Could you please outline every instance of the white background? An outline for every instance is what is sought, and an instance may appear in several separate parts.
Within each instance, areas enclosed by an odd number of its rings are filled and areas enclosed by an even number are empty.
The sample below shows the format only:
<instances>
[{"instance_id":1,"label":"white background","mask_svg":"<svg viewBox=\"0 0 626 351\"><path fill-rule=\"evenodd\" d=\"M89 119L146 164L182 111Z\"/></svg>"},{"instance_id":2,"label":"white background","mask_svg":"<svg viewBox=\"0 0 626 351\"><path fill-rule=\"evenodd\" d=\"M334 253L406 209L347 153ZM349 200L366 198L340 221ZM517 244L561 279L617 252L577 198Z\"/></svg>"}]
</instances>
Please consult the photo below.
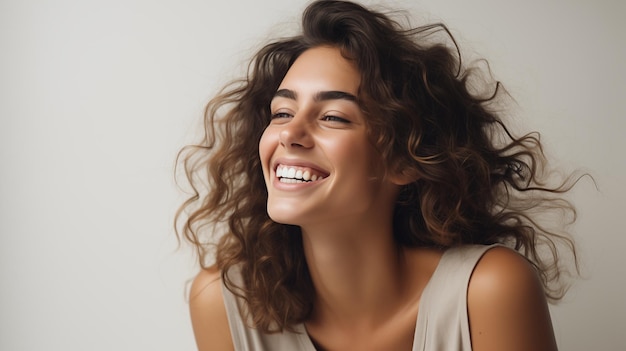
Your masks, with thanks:
<instances>
[{"instance_id":1,"label":"white background","mask_svg":"<svg viewBox=\"0 0 626 351\"><path fill-rule=\"evenodd\" d=\"M195 274L194 259L187 248L177 251L172 226L173 215L182 198L173 181L173 162L178 149L195 138L204 103L228 78L238 76L247 58L267 36L278 36L297 22L305 1L121 0L1 0L0 9L0 350L190 350L195 348L184 296L185 282ZM548 151L565 169L586 168L595 176L600 191L584 180L572 195L581 215L574 231L580 245L585 279L579 280L562 303L552 309L556 332L562 350L626 350L626 283L623 271L626 240L624 229L626 99L624 2L618 0L436 1L405 1L395 1L390 7L412 10L415 22L444 20L458 37L464 50L489 58L493 72L517 100L523 128L541 130Z\"/></svg>"}]
</instances>

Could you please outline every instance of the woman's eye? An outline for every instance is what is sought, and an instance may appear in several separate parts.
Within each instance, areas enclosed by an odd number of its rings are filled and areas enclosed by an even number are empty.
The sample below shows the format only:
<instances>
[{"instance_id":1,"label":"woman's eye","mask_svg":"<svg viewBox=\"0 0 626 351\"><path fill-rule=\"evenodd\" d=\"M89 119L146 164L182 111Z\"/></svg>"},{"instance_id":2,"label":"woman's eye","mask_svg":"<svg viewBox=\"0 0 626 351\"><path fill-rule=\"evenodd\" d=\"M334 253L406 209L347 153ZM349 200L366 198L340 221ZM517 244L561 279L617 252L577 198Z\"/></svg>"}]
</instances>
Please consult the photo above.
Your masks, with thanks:
<instances>
[{"instance_id":1,"label":"woman's eye","mask_svg":"<svg viewBox=\"0 0 626 351\"><path fill-rule=\"evenodd\" d=\"M291 114L284 112L278 112L271 115L272 119L289 118L293 117L292 116Z\"/></svg>"},{"instance_id":2,"label":"woman's eye","mask_svg":"<svg viewBox=\"0 0 626 351\"><path fill-rule=\"evenodd\" d=\"M327 115L323 117L324 122L325 121L336 122L346 123L350 123L350 121L346 119L337 116Z\"/></svg>"}]
</instances>

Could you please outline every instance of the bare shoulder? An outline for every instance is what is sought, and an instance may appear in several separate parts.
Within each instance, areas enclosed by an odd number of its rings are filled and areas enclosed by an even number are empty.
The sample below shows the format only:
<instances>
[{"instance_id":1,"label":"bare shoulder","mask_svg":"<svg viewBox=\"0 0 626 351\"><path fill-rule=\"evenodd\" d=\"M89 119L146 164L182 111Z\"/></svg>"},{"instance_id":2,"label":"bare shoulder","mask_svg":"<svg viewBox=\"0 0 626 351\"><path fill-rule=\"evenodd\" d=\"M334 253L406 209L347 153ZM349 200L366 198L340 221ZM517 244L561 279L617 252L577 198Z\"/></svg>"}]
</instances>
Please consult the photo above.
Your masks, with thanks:
<instances>
[{"instance_id":1,"label":"bare shoulder","mask_svg":"<svg viewBox=\"0 0 626 351\"><path fill-rule=\"evenodd\" d=\"M468 290L468 310L473 351L508 350L553 350L557 349L546 299L542 285L534 268L524 257L512 250L502 247L497 247L487 251L477 265L472 275Z\"/></svg>"},{"instance_id":2,"label":"bare shoulder","mask_svg":"<svg viewBox=\"0 0 626 351\"><path fill-rule=\"evenodd\" d=\"M189 297L191 319L194 333L199 351L205 351L212 350L219 351L234 350L222 293L221 274L217 268L213 268L203 270L196 276L192 284Z\"/></svg>"}]
</instances>

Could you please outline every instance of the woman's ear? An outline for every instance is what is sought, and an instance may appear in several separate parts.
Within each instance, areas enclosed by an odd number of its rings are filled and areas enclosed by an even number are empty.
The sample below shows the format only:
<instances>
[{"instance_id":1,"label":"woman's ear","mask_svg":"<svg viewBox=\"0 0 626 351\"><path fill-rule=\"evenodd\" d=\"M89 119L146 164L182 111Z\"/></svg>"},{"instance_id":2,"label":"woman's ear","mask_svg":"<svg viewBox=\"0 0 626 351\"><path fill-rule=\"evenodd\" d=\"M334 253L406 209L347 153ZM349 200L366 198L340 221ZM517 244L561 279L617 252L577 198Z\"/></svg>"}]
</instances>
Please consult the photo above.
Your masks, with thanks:
<instances>
[{"instance_id":1,"label":"woman's ear","mask_svg":"<svg viewBox=\"0 0 626 351\"><path fill-rule=\"evenodd\" d=\"M395 168L397 169L389 173L389 178L392 183L397 185L402 186L412 183L416 181L420 178L417 170L416 169L403 166Z\"/></svg>"}]
</instances>

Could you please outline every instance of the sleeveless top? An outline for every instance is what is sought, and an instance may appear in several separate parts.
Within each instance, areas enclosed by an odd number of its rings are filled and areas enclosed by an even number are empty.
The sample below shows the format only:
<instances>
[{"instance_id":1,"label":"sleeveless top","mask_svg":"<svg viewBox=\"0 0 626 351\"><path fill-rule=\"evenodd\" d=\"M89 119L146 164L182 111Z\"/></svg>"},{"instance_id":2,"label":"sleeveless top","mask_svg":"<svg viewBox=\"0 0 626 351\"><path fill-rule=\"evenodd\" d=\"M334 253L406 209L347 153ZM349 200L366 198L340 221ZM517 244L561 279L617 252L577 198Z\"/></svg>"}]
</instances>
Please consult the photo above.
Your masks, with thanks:
<instances>
[{"instance_id":1,"label":"sleeveless top","mask_svg":"<svg viewBox=\"0 0 626 351\"><path fill-rule=\"evenodd\" d=\"M467 245L448 249L444 252L432 276L423 291L420 299L413 344L412 351L471 351L471 345L467 307L467 289L471 275L477 263L485 252L496 245L487 246L483 245ZM240 309L243 302L225 287L222 282L223 297L235 351L274 351L278 350L297 351L316 351L314 346L303 324L296 325L295 332L287 332L268 334L247 326L241 316ZM235 270L231 270L227 273L234 284L241 285L241 278Z\"/></svg>"}]
</instances>

